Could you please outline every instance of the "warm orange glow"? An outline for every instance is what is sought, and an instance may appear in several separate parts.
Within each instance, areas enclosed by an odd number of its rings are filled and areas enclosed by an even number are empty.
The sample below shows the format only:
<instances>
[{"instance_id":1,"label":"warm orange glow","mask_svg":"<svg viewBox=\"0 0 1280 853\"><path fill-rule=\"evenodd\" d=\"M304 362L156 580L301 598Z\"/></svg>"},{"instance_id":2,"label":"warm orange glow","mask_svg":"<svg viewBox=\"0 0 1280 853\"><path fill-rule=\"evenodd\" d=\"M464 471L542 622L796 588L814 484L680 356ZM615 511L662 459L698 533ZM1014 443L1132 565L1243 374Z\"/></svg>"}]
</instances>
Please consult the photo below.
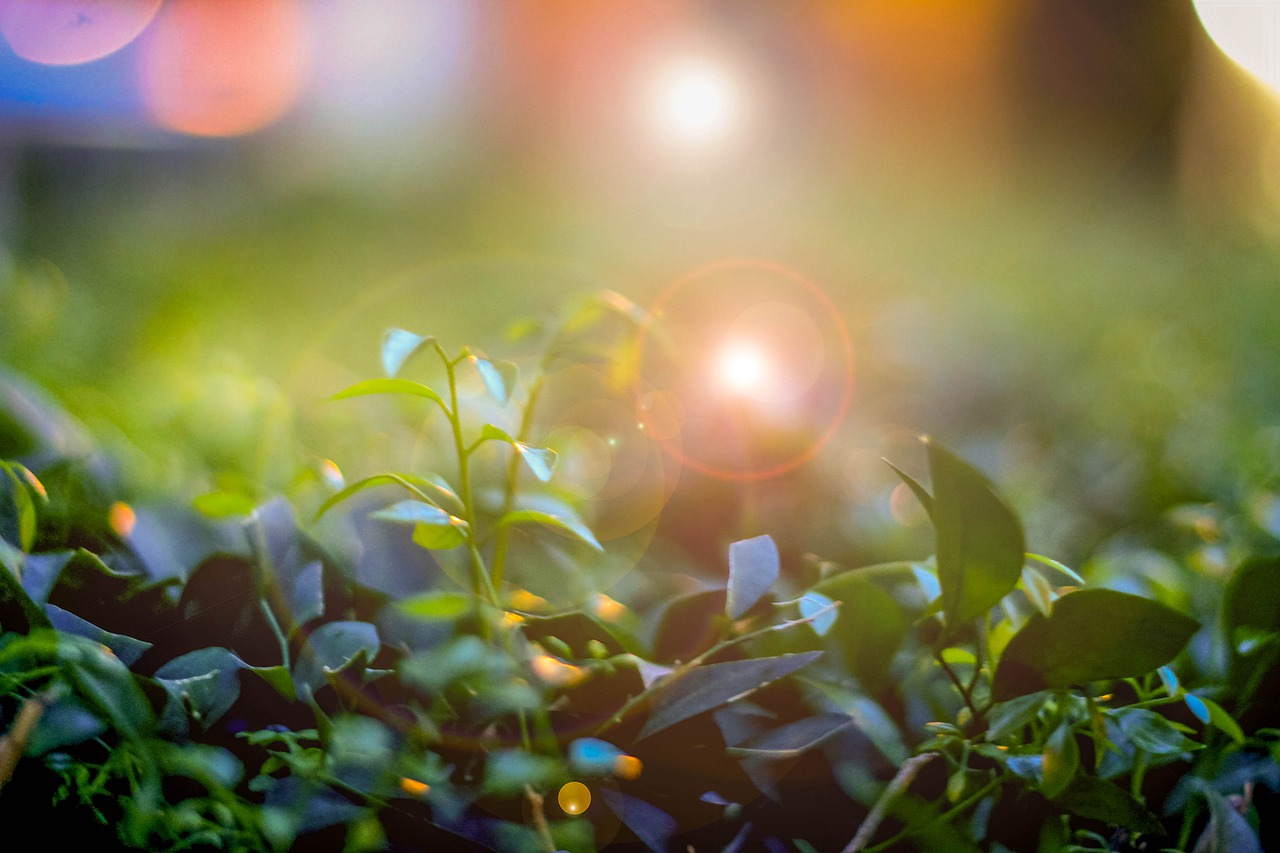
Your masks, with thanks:
<instances>
[{"instance_id":1,"label":"warm orange glow","mask_svg":"<svg viewBox=\"0 0 1280 853\"><path fill-rule=\"evenodd\" d=\"M540 654L533 658L531 666L536 677L548 685L560 687L572 686L581 682L587 677L588 671L581 667L568 663L548 654Z\"/></svg>"},{"instance_id":2,"label":"warm orange glow","mask_svg":"<svg viewBox=\"0 0 1280 853\"><path fill-rule=\"evenodd\" d=\"M547 609L549 604L546 599L533 593L529 590L517 588L508 593L508 606L516 610L527 611L535 611Z\"/></svg>"},{"instance_id":3,"label":"warm orange glow","mask_svg":"<svg viewBox=\"0 0 1280 853\"><path fill-rule=\"evenodd\" d=\"M307 60L303 10L299 0L170 0L143 42L141 81L144 98L153 121L167 129L199 136L232 136L256 131L277 120L296 101L305 75Z\"/></svg>"},{"instance_id":4,"label":"warm orange glow","mask_svg":"<svg viewBox=\"0 0 1280 853\"><path fill-rule=\"evenodd\" d=\"M406 777L402 777L400 781L400 787L403 792L413 797L421 797L426 795L430 791L430 786L425 783L418 780Z\"/></svg>"},{"instance_id":5,"label":"warm orange glow","mask_svg":"<svg viewBox=\"0 0 1280 853\"><path fill-rule=\"evenodd\" d=\"M132 42L151 22L161 4L161 0L6 0L0 3L0 32L17 55L30 61L50 65L75 65L103 58Z\"/></svg>"},{"instance_id":6,"label":"warm orange glow","mask_svg":"<svg viewBox=\"0 0 1280 853\"><path fill-rule=\"evenodd\" d=\"M132 532L136 523L136 515L134 511L126 502L114 502L108 510L108 522L111 529L116 535L122 538L127 538Z\"/></svg>"},{"instance_id":7,"label":"warm orange glow","mask_svg":"<svg viewBox=\"0 0 1280 853\"><path fill-rule=\"evenodd\" d=\"M562 810L566 813L572 815L582 814L591 804L591 793L585 784L575 781L571 781L560 788L557 796L557 800Z\"/></svg>"},{"instance_id":8,"label":"warm orange glow","mask_svg":"<svg viewBox=\"0 0 1280 853\"><path fill-rule=\"evenodd\" d=\"M603 593L596 593L592 600L592 607L597 617L606 621L615 621L621 618L626 612L626 606Z\"/></svg>"},{"instance_id":9,"label":"warm orange glow","mask_svg":"<svg viewBox=\"0 0 1280 853\"><path fill-rule=\"evenodd\" d=\"M643 765L642 761L634 756L628 755L620 755L615 761L614 768L614 772L617 777L626 780L633 780L639 777L643 771Z\"/></svg>"}]
</instances>

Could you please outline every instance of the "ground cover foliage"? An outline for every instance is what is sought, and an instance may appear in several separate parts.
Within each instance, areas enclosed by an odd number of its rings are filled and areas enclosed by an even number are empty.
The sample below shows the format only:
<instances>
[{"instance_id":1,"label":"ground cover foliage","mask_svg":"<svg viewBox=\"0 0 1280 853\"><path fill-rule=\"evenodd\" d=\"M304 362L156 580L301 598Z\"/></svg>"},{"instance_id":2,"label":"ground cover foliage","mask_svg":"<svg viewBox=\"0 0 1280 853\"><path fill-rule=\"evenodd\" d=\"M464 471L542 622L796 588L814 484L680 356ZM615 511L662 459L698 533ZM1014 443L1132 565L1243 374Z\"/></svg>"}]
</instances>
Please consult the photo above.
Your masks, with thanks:
<instances>
[{"instance_id":1,"label":"ground cover foliage","mask_svg":"<svg viewBox=\"0 0 1280 853\"><path fill-rule=\"evenodd\" d=\"M12 825L37 818L51 839L150 849L515 850L1274 850L1280 726L1272 700L1280 675L1280 559L1265 515L1185 510L1194 538L1175 558L1194 568L1209 544L1227 565L1222 580L1170 568L1153 583L1090 583L1051 556L1031 552L1019 512L983 472L936 440L889 461L935 531L932 556L864 566L789 552L790 531L772 530L716 547L694 587L673 585L658 547L620 583L591 500L558 482L576 448L546 446L547 377L566 364L592 363L622 401L635 392L636 343L655 323L639 306L608 293L522 345L540 353L529 369L407 329L389 329L381 343L381 374L333 391L331 406L358 410L363 428L422 446L421 465L345 480L332 464L310 468L277 494L234 485L185 500L132 506L113 493L93 441L27 380L3 377L0 488L0 810Z\"/></svg>"}]
</instances>

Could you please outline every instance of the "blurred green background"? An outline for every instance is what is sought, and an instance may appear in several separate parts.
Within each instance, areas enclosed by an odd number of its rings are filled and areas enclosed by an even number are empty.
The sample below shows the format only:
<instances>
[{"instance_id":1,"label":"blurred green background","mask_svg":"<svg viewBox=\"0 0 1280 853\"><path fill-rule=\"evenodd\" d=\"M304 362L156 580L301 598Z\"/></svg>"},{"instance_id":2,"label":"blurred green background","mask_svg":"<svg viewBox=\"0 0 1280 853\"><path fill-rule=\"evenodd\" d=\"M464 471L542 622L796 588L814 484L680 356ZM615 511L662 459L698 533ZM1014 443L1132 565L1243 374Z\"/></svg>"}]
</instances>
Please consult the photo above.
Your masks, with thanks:
<instances>
[{"instance_id":1,"label":"blurred green background","mask_svg":"<svg viewBox=\"0 0 1280 853\"><path fill-rule=\"evenodd\" d=\"M851 398L831 439L817 447L845 378L836 347L822 350L818 384L798 404L812 457L773 478L724 478L684 465L662 520L665 541L710 561L735 537L772 532L793 569L805 551L852 564L931 551L931 533L880 456L922 472L915 436L933 434L989 472L1026 519L1032 549L1145 585L1182 572L1216 578L1240 549L1280 535L1280 272L1277 97L1215 45L1190 2L1077 0L660 0L521 0L512 3L243 0L26 3L0 3L0 360L12 382L34 382L84 426L110 460L110 488L131 501L162 496L184 501L222 485L263 495L290 490L299 472L333 458L345 471L374 468L377 455L410 465L416 451L354 410L322 402L345 384L376 373L380 333L393 324L510 358L530 354L506 332L522 318L553 318L582 294L607 287L647 307L705 265L752 257L804 277L831 305L779 277L754 289L750 300L795 299L830 344L844 330L854 354ZM693 341L713 314L752 307L724 288L683 318L673 298L665 320Z\"/></svg>"}]
</instances>

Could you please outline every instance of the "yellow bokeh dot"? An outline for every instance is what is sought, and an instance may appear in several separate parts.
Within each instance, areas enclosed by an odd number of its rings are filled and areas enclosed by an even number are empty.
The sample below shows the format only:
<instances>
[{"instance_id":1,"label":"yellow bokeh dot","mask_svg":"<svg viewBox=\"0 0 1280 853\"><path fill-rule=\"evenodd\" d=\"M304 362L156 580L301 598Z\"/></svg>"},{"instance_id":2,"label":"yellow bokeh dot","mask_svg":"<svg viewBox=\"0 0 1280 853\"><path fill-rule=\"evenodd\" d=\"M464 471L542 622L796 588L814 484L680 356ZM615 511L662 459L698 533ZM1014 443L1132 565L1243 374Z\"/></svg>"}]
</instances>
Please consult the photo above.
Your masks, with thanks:
<instances>
[{"instance_id":1,"label":"yellow bokeh dot","mask_svg":"<svg viewBox=\"0 0 1280 853\"><path fill-rule=\"evenodd\" d=\"M571 815L576 815L585 812L591 803L591 794L589 788L581 782L571 781L560 788L557 797L557 801L564 812Z\"/></svg>"}]
</instances>

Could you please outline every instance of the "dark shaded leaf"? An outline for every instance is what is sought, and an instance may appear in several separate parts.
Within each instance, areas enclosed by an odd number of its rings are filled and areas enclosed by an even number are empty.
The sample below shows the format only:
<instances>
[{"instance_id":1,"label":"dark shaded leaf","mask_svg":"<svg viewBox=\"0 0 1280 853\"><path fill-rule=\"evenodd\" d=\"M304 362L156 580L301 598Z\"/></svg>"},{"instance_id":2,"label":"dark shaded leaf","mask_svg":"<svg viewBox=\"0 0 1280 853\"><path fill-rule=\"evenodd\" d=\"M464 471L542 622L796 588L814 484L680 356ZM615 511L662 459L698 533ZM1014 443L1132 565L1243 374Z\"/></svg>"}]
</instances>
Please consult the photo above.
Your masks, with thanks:
<instances>
[{"instance_id":1,"label":"dark shaded leaf","mask_svg":"<svg viewBox=\"0 0 1280 853\"><path fill-rule=\"evenodd\" d=\"M1041 769L1041 791L1051 799L1065 791L1079 771L1079 750L1070 724L1064 720L1053 732L1046 741L1042 754Z\"/></svg>"},{"instance_id":2,"label":"dark shaded leaf","mask_svg":"<svg viewBox=\"0 0 1280 853\"><path fill-rule=\"evenodd\" d=\"M374 658L381 646L376 627L370 623L357 621L341 621L323 624L309 635L293 673L295 684L300 694L316 691L327 683L326 674L340 671L353 662L362 651L368 659Z\"/></svg>"},{"instance_id":3,"label":"dark shaded leaf","mask_svg":"<svg viewBox=\"0 0 1280 853\"><path fill-rule=\"evenodd\" d=\"M1021 574L1026 549L1020 521L997 494L984 475L934 442L927 445L934 492L932 516L936 532L938 577L942 588L942 604L947 626L953 626L981 615L1014 588Z\"/></svg>"},{"instance_id":4,"label":"dark shaded leaf","mask_svg":"<svg viewBox=\"0 0 1280 853\"><path fill-rule=\"evenodd\" d=\"M776 760L794 758L818 745L827 738L844 728L853 724L853 718L845 714L819 713L747 739L727 749L728 754L741 758L764 758Z\"/></svg>"},{"instance_id":5,"label":"dark shaded leaf","mask_svg":"<svg viewBox=\"0 0 1280 853\"><path fill-rule=\"evenodd\" d=\"M227 648L211 647L193 651L170 661L156 670L154 677L165 689L178 707L192 711L204 729L221 718L232 706L240 694L238 671L247 665Z\"/></svg>"},{"instance_id":6,"label":"dark shaded leaf","mask_svg":"<svg viewBox=\"0 0 1280 853\"><path fill-rule=\"evenodd\" d=\"M393 378L410 358L423 349L433 346L435 339L430 336L420 336L399 328L390 328L384 333L381 351L381 359L384 372L389 378Z\"/></svg>"},{"instance_id":7,"label":"dark shaded leaf","mask_svg":"<svg viewBox=\"0 0 1280 853\"><path fill-rule=\"evenodd\" d=\"M78 697L92 710L105 717L123 734L129 737L137 737L149 727L152 721L150 705L128 669L118 658L95 642L61 633L58 638L58 653L68 679L76 689Z\"/></svg>"},{"instance_id":8,"label":"dark shaded leaf","mask_svg":"<svg viewBox=\"0 0 1280 853\"><path fill-rule=\"evenodd\" d=\"M770 536L764 535L734 542L729 546L729 575L726 602L726 613L730 619L738 619L760 600L763 595L771 590L778 579L780 571L780 559L776 545Z\"/></svg>"},{"instance_id":9,"label":"dark shaded leaf","mask_svg":"<svg viewBox=\"0 0 1280 853\"><path fill-rule=\"evenodd\" d=\"M109 649L111 653L127 666L133 665L152 644L141 640L107 631L63 609L51 604L45 604L45 611L52 626L60 632L77 636L99 643Z\"/></svg>"},{"instance_id":10,"label":"dark shaded leaf","mask_svg":"<svg viewBox=\"0 0 1280 853\"><path fill-rule=\"evenodd\" d=\"M108 726L100 717L93 713L75 696L64 696L46 707L28 744L25 754L35 756L41 755L52 750L74 745L102 734Z\"/></svg>"},{"instance_id":11,"label":"dark shaded leaf","mask_svg":"<svg viewBox=\"0 0 1280 853\"><path fill-rule=\"evenodd\" d=\"M1167 719L1154 711L1138 708L1121 708L1112 713L1124 734L1133 745L1154 755L1176 755L1198 749L1202 746L1184 735Z\"/></svg>"},{"instance_id":12,"label":"dark shaded leaf","mask_svg":"<svg viewBox=\"0 0 1280 853\"><path fill-rule=\"evenodd\" d=\"M1156 817L1127 792L1111 783L1093 776L1079 775L1074 778L1064 791L1053 799L1057 804L1068 811L1079 816L1098 820L1136 832L1163 834L1163 828Z\"/></svg>"},{"instance_id":13,"label":"dark shaded leaf","mask_svg":"<svg viewBox=\"0 0 1280 853\"><path fill-rule=\"evenodd\" d=\"M988 714L988 725L987 738L991 741L998 741L1015 734L1034 721L1050 696L1047 692L1041 691L997 703Z\"/></svg>"},{"instance_id":14,"label":"dark shaded leaf","mask_svg":"<svg viewBox=\"0 0 1280 853\"><path fill-rule=\"evenodd\" d=\"M41 606L46 604L62 573L76 552L70 551L56 551L43 553L28 554L23 562L21 582L24 589L35 603Z\"/></svg>"},{"instance_id":15,"label":"dark shaded leaf","mask_svg":"<svg viewBox=\"0 0 1280 853\"><path fill-rule=\"evenodd\" d=\"M1226 797L1207 788L1202 791L1208 802L1210 813L1210 822L1193 848L1196 853L1263 853L1258 837L1246 819L1234 809Z\"/></svg>"},{"instance_id":16,"label":"dark shaded leaf","mask_svg":"<svg viewBox=\"0 0 1280 853\"><path fill-rule=\"evenodd\" d=\"M274 605L283 604L288 612L276 613L284 621L286 629L324 615L323 566L308 553L291 506L283 499L277 498L257 508L246 523L245 528L256 560L262 593Z\"/></svg>"},{"instance_id":17,"label":"dark shaded leaf","mask_svg":"<svg viewBox=\"0 0 1280 853\"><path fill-rule=\"evenodd\" d=\"M601 788L600 794L605 803L618 817L650 850L662 853L668 849L669 842L677 827L675 819L660 809L638 798L607 788Z\"/></svg>"},{"instance_id":18,"label":"dark shaded leaf","mask_svg":"<svg viewBox=\"0 0 1280 853\"><path fill-rule=\"evenodd\" d=\"M641 740L684 720L749 694L771 682L797 671L819 657L822 653L817 651L775 657L705 665L668 680L657 692L653 701L653 711L637 738Z\"/></svg>"},{"instance_id":19,"label":"dark shaded leaf","mask_svg":"<svg viewBox=\"0 0 1280 853\"><path fill-rule=\"evenodd\" d=\"M4 540L0 538L0 622L6 631L17 631L23 633L39 628L48 628L51 624L43 609L28 595L20 580L27 556Z\"/></svg>"},{"instance_id":20,"label":"dark shaded leaf","mask_svg":"<svg viewBox=\"0 0 1280 853\"><path fill-rule=\"evenodd\" d=\"M1068 594L1057 601L1049 618L1036 612L1006 646L996 671L993 692L997 702L1048 688L1065 688L1100 680L1140 676L1175 658L1200 625L1194 620L1158 602L1107 589L1085 589Z\"/></svg>"},{"instance_id":21,"label":"dark shaded leaf","mask_svg":"<svg viewBox=\"0 0 1280 853\"><path fill-rule=\"evenodd\" d=\"M1280 632L1280 555L1246 560L1234 573L1224 593L1223 604L1223 624L1228 644L1234 648L1237 629L1245 628L1267 632Z\"/></svg>"}]
</instances>

